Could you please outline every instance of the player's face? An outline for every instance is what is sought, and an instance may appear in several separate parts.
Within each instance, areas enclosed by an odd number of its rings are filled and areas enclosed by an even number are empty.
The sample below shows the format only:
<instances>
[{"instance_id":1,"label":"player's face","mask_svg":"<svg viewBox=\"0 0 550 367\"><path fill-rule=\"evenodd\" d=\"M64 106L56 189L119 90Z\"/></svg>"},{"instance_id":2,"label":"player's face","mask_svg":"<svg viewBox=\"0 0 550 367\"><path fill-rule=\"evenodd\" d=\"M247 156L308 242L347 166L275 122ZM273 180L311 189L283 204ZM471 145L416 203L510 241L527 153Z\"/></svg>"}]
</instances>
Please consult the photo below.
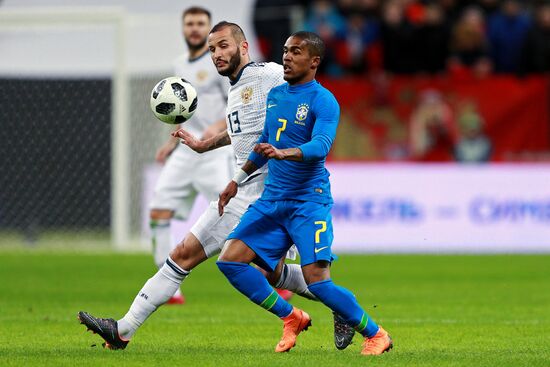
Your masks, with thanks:
<instances>
[{"instance_id":1,"label":"player's face","mask_svg":"<svg viewBox=\"0 0 550 367\"><path fill-rule=\"evenodd\" d=\"M318 56L311 56L306 42L300 38L296 37L289 37L285 43L283 50L283 56L284 78L289 84L299 84L307 82L311 80L315 77L315 72L320 60Z\"/></svg>"},{"instance_id":2,"label":"player's face","mask_svg":"<svg viewBox=\"0 0 550 367\"><path fill-rule=\"evenodd\" d=\"M187 14L183 19L183 34L185 41L187 45L190 50L197 50L201 49L205 45L207 41L207 37L210 29L210 24L208 16L205 14Z\"/></svg>"},{"instance_id":3,"label":"player's face","mask_svg":"<svg viewBox=\"0 0 550 367\"><path fill-rule=\"evenodd\" d=\"M241 49L242 45L238 44L233 36L229 27L227 27L217 32L211 33L208 37L208 44L212 59L219 74L225 76L234 77L237 73L242 62L241 55Z\"/></svg>"}]
</instances>

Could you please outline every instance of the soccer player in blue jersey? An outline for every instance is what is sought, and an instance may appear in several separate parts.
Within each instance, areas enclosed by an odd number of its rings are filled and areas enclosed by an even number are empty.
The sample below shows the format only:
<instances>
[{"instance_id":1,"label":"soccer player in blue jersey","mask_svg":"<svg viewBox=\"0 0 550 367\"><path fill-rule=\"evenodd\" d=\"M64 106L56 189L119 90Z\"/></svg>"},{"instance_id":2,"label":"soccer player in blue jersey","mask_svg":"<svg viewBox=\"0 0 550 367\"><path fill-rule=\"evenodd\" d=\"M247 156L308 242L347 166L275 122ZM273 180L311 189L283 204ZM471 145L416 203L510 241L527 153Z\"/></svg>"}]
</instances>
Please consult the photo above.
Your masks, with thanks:
<instances>
[{"instance_id":1,"label":"soccer player in blue jersey","mask_svg":"<svg viewBox=\"0 0 550 367\"><path fill-rule=\"evenodd\" d=\"M355 297L350 291L333 283L330 274L330 265L333 258L331 247L333 236L330 210L333 202L330 191L329 174L324 164L336 134L340 110L335 97L315 80L315 75L324 53L324 44L317 34L306 32L298 32L291 35L286 41L283 52L284 79L288 82L272 89L268 95L266 119L262 136L245 164L220 195L219 206L220 215L231 198L236 195L239 184L260 167L268 163L268 174L262 196L250 206L237 226L230 235L217 264L232 285L252 301L281 318L284 322L282 338L275 348L275 352L287 352L295 345L297 335L312 323L309 315L280 298L261 273L249 264L253 262L271 272L294 242L300 252L302 271L310 291L327 306L342 317L366 338L361 354L368 355L378 355L393 348L392 340L386 331L375 323L359 305Z\"/></svg>"}]
</instances>

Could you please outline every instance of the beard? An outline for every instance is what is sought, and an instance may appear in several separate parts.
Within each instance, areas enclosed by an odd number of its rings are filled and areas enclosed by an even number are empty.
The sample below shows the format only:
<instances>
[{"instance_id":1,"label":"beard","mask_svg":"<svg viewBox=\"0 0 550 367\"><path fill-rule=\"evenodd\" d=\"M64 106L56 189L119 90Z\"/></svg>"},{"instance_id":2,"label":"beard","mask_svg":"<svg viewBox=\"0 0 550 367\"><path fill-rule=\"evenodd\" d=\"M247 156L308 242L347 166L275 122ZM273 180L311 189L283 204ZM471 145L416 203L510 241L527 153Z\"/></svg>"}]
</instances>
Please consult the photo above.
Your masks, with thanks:
<instances>
[{"instance_id":1,"label":"beard","mask_svg":"<svg viewBox=\"0 0 550 367\"><path fill-rule=\"evenodd\" d=\"M201 49L205 46L207 42L207 38L204 38L202 41L197 44L194 44L190 43L188 39L185 39L185 41L189 50L190 51L192 52L197 51Z\"/></svg>"},{"instance_id":2,"label":"beard","mask_svg":"<svg viewBox=\"0 0 550 367\"><path fill-rule=\"evenodd\" d=\"M239 50L237 50L237 52L233 55L231 57L229 61L229 64L225 70L219 71L218 72L220 75L225 76L229 76L233 74L241 63L241 58Z\"/></svg>"}]
</instances>

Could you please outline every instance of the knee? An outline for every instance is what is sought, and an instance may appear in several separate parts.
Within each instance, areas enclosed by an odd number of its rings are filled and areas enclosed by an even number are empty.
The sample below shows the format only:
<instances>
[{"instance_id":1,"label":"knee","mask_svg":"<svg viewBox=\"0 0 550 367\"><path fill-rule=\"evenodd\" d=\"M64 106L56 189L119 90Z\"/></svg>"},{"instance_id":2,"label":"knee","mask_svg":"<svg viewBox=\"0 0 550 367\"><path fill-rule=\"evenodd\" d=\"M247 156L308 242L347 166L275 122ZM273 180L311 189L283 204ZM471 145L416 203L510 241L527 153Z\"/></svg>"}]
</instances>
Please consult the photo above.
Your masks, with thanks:
<instances>
[{"instance_id":1,"label":"knee","mask_svg":"<svg viewBox=\"0 0 550 367\"><path fill-rule=\"evenodd\" d=\"M170 253L169 255L172 260L182 268L186 270L191 270L199 264L203 262L207 258L202 247L192 246L188 243L187 236L183 241L178 244Z\"/></svg>"},{"instance_id":2,"label":"knee","mask_svg":"<svg viewBox=\"0 0 550 367\"><path fill-rule=\"evenodd\" d=\"M330 264L327 262L318 262L309 264L302 267L302 270L306 284L310 285L311 284L321 282L326 280L330 280L331 277L330 272Z\"/></svg>"},{"instance_id":3,"label":"knee","mask_svg":"<svg viewBox=\"0 0 550 367\"><path fill-rule=\"evenodd\" d=\"M276 267L274 271L270 272L268 272L261 268L257 268L260 270L271 286L275 286L278 284L282 277L285 270L286 265L283 258L279 262Z\"/></svg>"},{"instance_id":4,"label":"knee","mask_svg":"<svg viewBox=\"0 0 550 367\"><path fill-rule=\"evenodd\" d=\"M258 268L264 275L267 280L271 286L275 286L278 282L281 276L281 274L280 273L272 272L267 272L261 268Z\"/></svg>"},{"instance_id":5,"label":"knee","mask_svg":"<svg viewBox=\"0 0 550 367\"><path fill-rule=\"evenodd\" d=\"M242 241L233 239L227 241L220 255L218 260L222 262L235 262L248 264L254 260L255 254L252 250L245 245Z\"/></svg>"},{"instance_id":6,"label":"knee","mask_svg":"<svg viewBox=\"0 0 550 367\"><path fill-rule=\"evenodd\" d=\"M153 220L168 220L172 218L174 214L175 213L171 210L163 209L151 209L150 212L150 219Z\"/></svg>"},{"instance_id":7,"label":"knee","mask_svg":"<svg viewBox=\"0 0 550 367\"><path fill-rule=\"evenodd\" d=\"M304 279L306 283L308 286L312 284L317 283L322 281L327 280L327 278L323 276L316 274L305 274L304 272Z\"/></svg>"},{"instance_id":8,"label":"knee","mask_svg":"<svg viewBox=\"0 0 550 367\"><path fill-rule=\"evenodd\" d=\"M184 261L186 260L187 256L187 250L185 246L185 240L181 242L170 252L169 256L172 260L179 264L179 262Z\"/></svg>"}]
</instances>

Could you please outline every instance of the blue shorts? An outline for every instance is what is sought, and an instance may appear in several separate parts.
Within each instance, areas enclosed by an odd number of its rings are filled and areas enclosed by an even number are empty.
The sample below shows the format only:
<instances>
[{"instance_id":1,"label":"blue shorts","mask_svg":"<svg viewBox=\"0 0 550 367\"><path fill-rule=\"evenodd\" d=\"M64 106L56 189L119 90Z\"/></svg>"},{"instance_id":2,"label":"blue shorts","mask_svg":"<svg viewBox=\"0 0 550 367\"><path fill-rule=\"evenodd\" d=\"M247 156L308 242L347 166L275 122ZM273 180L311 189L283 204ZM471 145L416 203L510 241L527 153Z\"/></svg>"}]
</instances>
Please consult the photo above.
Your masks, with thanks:
<instances>
[{"instance_id":1,"label":"blue shorts","mask_svg":"<svg viewBox=\"0 0 550 367\"><path fill-rule=\"evenodd\" d=\"M242 241L256 253L257 257L254 262L266 270L273 271L280 260L291 246L295 243L300 255L301 267L319 261L327 261L332 262L335 258L330 250L333 239L333 231L330 210L333 205L291 200L279 201L272 201L259 199L248 208L237 227L229 234L228 239L238 239Z\"/></svg>"}]
</instances>

